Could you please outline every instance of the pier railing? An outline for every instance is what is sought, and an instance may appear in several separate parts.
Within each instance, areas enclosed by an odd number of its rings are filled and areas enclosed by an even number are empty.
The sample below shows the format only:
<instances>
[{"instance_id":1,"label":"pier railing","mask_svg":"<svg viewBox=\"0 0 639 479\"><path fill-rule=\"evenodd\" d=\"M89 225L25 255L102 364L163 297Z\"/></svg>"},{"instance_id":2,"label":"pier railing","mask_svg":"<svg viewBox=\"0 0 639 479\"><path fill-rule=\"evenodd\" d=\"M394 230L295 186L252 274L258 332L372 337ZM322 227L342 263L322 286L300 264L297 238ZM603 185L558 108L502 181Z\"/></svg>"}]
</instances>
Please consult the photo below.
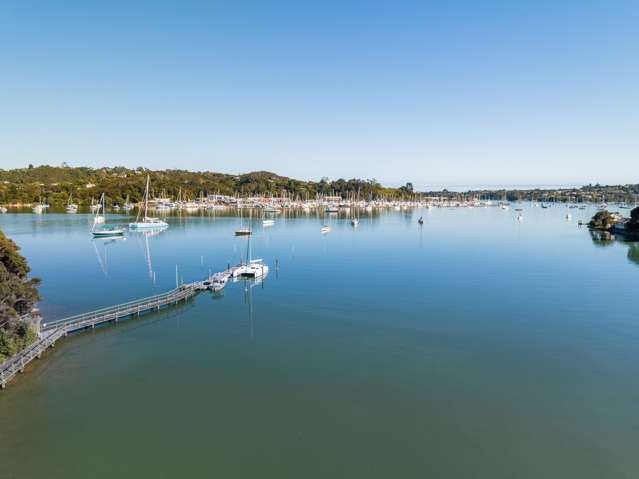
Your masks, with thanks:
<instances>
[{"instance_id":1,"label":"pier railing","mask_svg":"<svg viewBox=\"0 0 639 479\"><path fill-rule=\"evenodd\" d=\"M168 292L96 310L57 320L44 323L41 326L41 331L45 332L61 328L67 332L69 332L103 322L121 318L154 309L158 309L169 304L178 302L195 294L198 283L190 283L192 284L183 285Z\"/></svg>"},{"instance_id":2,"label":"pier railing","mask_svg":"<svg viewBox=\"0 0 639 479\"><path fill-rule=\"evenodd\" d=\"M0 388L4 388L9 381L18 373L23 371L25 366L35 358L39 358L48 347L53 347L56 341L69 333L87 328L93 328L100 324L113 321L155 310L188 299L196 294L198 290L203 289L203 282L195 282L180 286L168 292L116 305L42 324L40 330L39 339L0 365Z\"/></svg>"}]
</instances>

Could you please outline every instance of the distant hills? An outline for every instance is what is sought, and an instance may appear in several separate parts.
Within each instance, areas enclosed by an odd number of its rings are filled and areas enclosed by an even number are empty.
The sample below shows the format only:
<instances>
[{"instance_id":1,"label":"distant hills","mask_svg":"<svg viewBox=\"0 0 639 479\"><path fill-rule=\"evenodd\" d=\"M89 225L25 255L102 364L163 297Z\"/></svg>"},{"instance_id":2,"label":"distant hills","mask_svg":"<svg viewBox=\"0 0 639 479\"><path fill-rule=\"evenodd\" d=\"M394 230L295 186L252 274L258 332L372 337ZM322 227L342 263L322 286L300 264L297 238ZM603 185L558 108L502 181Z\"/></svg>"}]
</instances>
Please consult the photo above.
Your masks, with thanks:
<instances>
[{"instance_id":1,"label":"distant hills","mask_svg":"<svg viewBox=\"0 0 639 479\"><path fill-rule=\"evenodd\" d=\"M70 197L81 206L89 204L104 192L111 203L122 204L127 198L134 203L142 199L146 176L150 175L153 196L168 196L173 198L194 199L201 195L216 194L247 196L265 195L284 196L301 199L314 198L319 194L347 197L358 196L362 199L376 199L382 197L390 199L413 198L416 194L430 196L465 199L476 197L497 200L524 200L570 202L626 202L634 204L639 193L639 184L606 186L600 185L589 185L579 188L557 189L502 190L476 190L463 193L444 190L416 193L411 183L398 188L384 187L374 179L346 179L311 181L304 181L282 176L266 171L260 171L237 175L225 174L207 171L195 172L184 170L151 170L143 168L130 169L123 167L96 168L84 167L42 166L8 170L0 170L0 204L30 204L40 201L59 206L67 203Z\"/></svg>"},{"instance_id":2,"label":"distant hills","mask_svg":"<svg viewBox=\"0 0 639 479\"><path fill-rule=\"evenodd\" d=\"M0 170L0 204L28 204L41 201L54 205L65 204L71 196L75 202L81 205L90 203L92 198L98 198L104 192L112 203L123 203L127 197L134 203L142 199L146 177L150 176L154 195L194 199L203 194L217 194L246 196L261 195L287 196L302 198L315 198L317 194L349 196L359 194L360 198L395 197L408 197L413 193L410 184L401 188L385 188L373 179L366 180L356 179L330 181L326 179L316 182L298 180L263 171L234 175L211 172L194 172L183 170L150 170L142 168L131 169L122 167L105 168L41 166L10 170Z\"/></svg>"}]
</instances>

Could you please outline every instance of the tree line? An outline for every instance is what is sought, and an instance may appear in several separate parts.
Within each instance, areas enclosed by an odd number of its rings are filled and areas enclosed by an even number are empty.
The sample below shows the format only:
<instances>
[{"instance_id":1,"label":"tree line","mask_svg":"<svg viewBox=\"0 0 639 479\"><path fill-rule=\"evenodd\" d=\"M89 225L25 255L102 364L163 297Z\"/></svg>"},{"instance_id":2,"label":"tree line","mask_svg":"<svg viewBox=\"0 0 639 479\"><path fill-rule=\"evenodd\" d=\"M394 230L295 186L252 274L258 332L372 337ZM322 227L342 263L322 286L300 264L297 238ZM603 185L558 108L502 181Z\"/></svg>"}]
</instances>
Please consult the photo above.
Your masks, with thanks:
<instances>
[{"instance_id":1,"label":"tree line","mask_svg":"<svg viewBox=\"0 0 639 479\"><path fill-rule=\"evenodd\" d=\"M277 175L271 172L261 171L238 175L233 175L211 172L194 172L183 170L151 170L140 167L135 169L120 167L106 168L38 166L26 168L7 170L0 170L0 204L30 204L38 202L46 202L55 206L66 204L71 197L76 204L87 205L104 192L111 202L120 204L127 200L135 203L142 199L147 175L150 176L154 196L168 196L173 198L194 199L202 195L214 194L246 196L264 195L283 196L301 199L313 199L318 195L336 195L344 197L358 197L362 199L393 198L407 198L413 196L412 183L400 188L386 188L374 179L343 179L331 180L324 178L319 181L303 181Z\"/></svg>"}]
</instances>

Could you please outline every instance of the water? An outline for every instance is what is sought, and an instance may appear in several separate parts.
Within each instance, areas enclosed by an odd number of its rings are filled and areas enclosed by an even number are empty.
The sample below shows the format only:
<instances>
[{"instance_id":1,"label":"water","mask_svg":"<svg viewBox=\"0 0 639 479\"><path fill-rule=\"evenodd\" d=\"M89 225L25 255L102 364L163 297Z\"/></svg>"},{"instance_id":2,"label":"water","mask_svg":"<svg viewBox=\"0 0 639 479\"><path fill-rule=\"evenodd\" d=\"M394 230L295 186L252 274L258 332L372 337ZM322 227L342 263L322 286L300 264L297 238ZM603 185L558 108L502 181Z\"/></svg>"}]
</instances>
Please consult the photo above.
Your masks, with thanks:
<instances>
[{"instance_id":1,"label":"water","mask_svg":"<svg viewBox=\"0 0 639 479\"><path fill-rule=\"evenodd\" d=\"M363 477L588 478L635 477L638 468L639 328L635 314L639 272L639 244L595 241L575 222L594 213L572 209L573 221L565 221L566 207L525 208L523 222L516 221L514 211L486 208L383 213L370 218L364 214L356 230L344 216L327 219L333 230L323 237L318 231L325 220L313 216L279 217L269 230L255 224L252 256L265 258L272 270L263 284L230 283L221 298L204 293L185 306L66 338L0 393L0 467L4 478L204 477ZM239 220L228 216L172 218L169 230L152 237L131 233L125 241L92 241L87 234L88 215L1 215L0 227L17 241L37 276L43 278L41 310L49 320L170 289L179 281L194 281L240 260L247 239L232 237ZM426 219L422 229L416 223L420 214Z\"/></svg>"}]
</instances>

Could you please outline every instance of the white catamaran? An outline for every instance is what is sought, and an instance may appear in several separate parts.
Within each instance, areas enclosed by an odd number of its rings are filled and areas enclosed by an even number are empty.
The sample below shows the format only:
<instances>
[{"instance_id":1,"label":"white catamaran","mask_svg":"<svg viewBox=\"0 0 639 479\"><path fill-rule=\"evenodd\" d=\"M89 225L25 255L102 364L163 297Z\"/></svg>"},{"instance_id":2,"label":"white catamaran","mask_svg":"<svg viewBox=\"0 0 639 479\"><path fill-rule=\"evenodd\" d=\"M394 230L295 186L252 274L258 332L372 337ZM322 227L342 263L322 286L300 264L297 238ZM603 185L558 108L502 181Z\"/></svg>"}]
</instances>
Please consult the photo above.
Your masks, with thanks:
<instances>
[{"instance_id":1,"label":"white catamaran","mask_svg":"<svg viewBox=\"0 0 639 479\"><path fill-rule=\"evenodd\" d=\"M149 217L147 213L148 211L149 189L149 183L151 177L147 176L147 180L145 192L144 197L144 216L140 221L140 215L141 211L139 211L135 222L129 224L129 229L151 229L166 228L170 225L164 221L158 218Z\"/></svg>"}]
</instances>

